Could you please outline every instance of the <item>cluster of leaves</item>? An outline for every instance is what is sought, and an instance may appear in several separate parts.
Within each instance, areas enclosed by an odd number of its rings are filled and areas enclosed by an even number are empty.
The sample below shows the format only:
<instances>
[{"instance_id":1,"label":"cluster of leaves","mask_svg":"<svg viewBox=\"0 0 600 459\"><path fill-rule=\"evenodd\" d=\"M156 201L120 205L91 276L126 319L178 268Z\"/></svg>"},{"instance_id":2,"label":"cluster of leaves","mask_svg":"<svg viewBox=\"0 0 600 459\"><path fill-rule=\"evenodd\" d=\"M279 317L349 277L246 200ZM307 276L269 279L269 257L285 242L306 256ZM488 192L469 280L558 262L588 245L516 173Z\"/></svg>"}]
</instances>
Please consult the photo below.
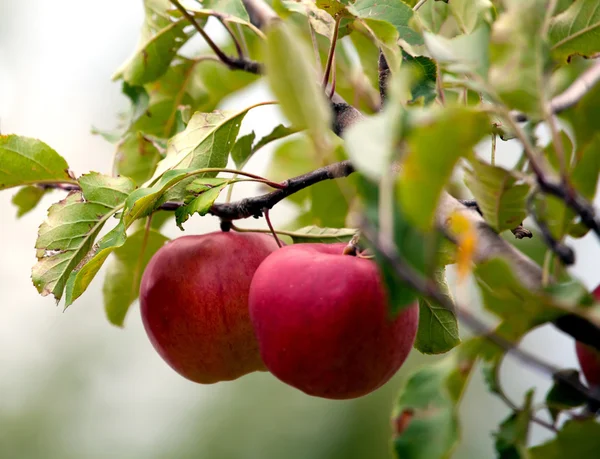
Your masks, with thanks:
<instances>
[{"instance_id":1,"label":"cluster of leaves","mask_svg":"<svg viewBox=\"0 0 600 459\"><path fill-rule=\"evenodd\" d=\"M145 0L146 14L138 49L115 75L132 104L117 130L100 134L115 145L114 171L110 176L93 172L76 177L59 154L39 140L12 135L0 137L0 189L21 187L13 199L20 216L35 207L49 187L71 189L66 198L51 206L35 246L38 260L33 269L33 283L42 295L51 294L67 306L80 297L109 256L103 292L109 321L122 326L129 306L136 300L142 272L151 255L168 239L159 230L173 216L180 228L192 214L206 215L222 190L233 184L253 155L270 142L278 141L267 175L271 181L281 181L340 159L350 158L358 172L347 179L321 182L288 197L297 206L298 217L280 232L293 242L349 240L361 214L394 243L404 261L450 296L445 280L445 265L457 263L460 283L470 276L477 282L484 307L499 319L495 333L514 343L534 328L569 311L583 313L593 306L588 293L578 282L567 277L558 260L552 263L536 237L525 250L551 275L567 280L536 293L523 287L505 260L493 259L473 267L472 247L479 242L469 222L457 218L457 248L451 247L436 230L436 209L448 188L475 198L487 224L500 234L519 225L528 214L531 201L539 219L545 222L554 238L581 237L588 231L562 200L541 193L531 167L532 157L550 177L560 177L585 198L594 199L600 168L600 88L594 88L575 106L563 112L552 142L542 146L535 135L537 124L549 121L548 102L591 65L587 59L600 51L600 12L596 0L556 1L431 0L417 3L398 0L314 1L273 1L273 8L284 19L259 32L239 0L197 2L185 7L201 27L210 17L219 19L236 39L221 48L229 56L241 49L246 58L264 63L265 78L291 126L276 125L270 134L257 140L255 132L238 137L242 120L254 106L235 111L215 110L224 98L258 80L260 76L229 68L207 51L191 58L180 51L197 30L166 0ZM424 297L419 297L420 323L415 348L426 354L453 353L412 375L398 400L394 446L401 458L442 458L448 455L458 440L457 406L477 360L492 374L496 374L505 351L477 337L461 344L456 313ZM542 446L528 449L527 438L532 410L530 394L498 431L496 446L500 457L559 457L564 450L576 455L599 438L600 425L592 420L566 422L556 439ZM334 69L336 92L368 115L337 138L330 129L333 115L324 90L317 81L337 29ZM510 169L495 164L495 154L477 155L474 147L498 135L503 139L516 137L525 145L521 159ZM393 314L415 300L417 296L375 250L394 306ZM548 396L548 406L554 418L584 402L557 385ZM380 50L391 70L385 103L380 98L377 64ZM528 118L527 126L518 125L509 114L516 109ZM180 202L176 212L161 211L165 202ZM493 377L491 391L502 392Z\"/></svg>"}]
</instances>

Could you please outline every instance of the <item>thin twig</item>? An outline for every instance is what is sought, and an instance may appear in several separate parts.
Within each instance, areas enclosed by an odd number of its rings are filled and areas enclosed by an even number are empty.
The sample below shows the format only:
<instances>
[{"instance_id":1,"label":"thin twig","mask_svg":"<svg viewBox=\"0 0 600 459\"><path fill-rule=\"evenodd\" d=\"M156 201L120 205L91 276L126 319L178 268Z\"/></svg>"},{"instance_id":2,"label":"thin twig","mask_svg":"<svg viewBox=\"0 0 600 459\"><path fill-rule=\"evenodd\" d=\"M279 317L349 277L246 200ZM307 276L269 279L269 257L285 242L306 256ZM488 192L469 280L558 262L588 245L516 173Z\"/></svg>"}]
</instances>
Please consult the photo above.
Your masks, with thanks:
<instances>
[{"instance_id":1,"label":"thin twig","mask_svg":"<svg viewBox=\"0 0 600 459\"><path fill-rule=\"evenodd\" d=\"M529 215L533 218L541 233L546 244L551 251L556 254L563 264L567 266L573 265L575 261L575 255L573 250L568 246L555 239L545 221L540 218L536 210L535 201L536 194L532 193L527 200L527 206Z\"/></svg>"},{"instance_id":2,"label":"thin twig","mask_svg":"<svg viewBox=\"0 0 600 459\"><path fill-rule=\"evenodd\" d=\"M179 2L178 0L169 0L183 15L193 26L204 39L209 46L221 61L227 65L231 69L243 70L251 73L258 74L262 73L262 66L257 62L243 58L234 59L223 52L213 41L195 19Z\"/></svg>"},{"instance_id":3,"label":"thin twig","mask_svg":"<svg viewBox=\"0 0 600 459\"><path fill-rule=\"evenodd\" d=\"M332 79L331 86L328 97L331 100L334 94L335 94L336 84L336 75L337 77L336 65L334 65L332 69ZM334 55L334 60L335 58L335 53Z\"/></svg>"},{"instance_id":4,"label":"thin twig","mask_svg":"<svg viewBox=\"0 0 600 459\"><path fill-rule=\"evenodd\" d=\"M446 104L446 100L444 91L443 86L442 74L441 69L439 65L437 65L436 68L436 85L441 104L444 105Z\"/></svg>"},{"instance_id":5,"label":"thin twig","mask_svg":"<svg viewBox=\"0 0 600 459\"><path fill-rule=\"evenodd\" d=\"M415 6L413 7L413 11L416 11L428 1L426 0L419 0Z\"/></svg>"},{"instance_id":6,"label":"thin twig","mask_svg":"<svg viewBox=\"0 0 600 459\"><path fill-rule=\"evenodd\" d=\"M242 28L241 24L237 23L235 25L237 31L239 35L240 42L242 49L242 55L245 56L249 56L250 54L246 39Z\"/></svg>"},{"instance_id":7,"label":"thin twig","mask_svg":"<svg viewBox=\"0 0 600 459\"><path fill-rule=\"evenodd\" d=\"M245 57L244 52L239 41L237 37L230 26L222 17L218 17L218 19L223 26L227 31L231 37L233 41L235 47L239 58L242 59Z\"/></svg>"},{"instance_id":8,"label":"thin twig","mask_svg":"<svg viewBox=\"0 0 600 459\"><path fill-rule=\"evenodd\" d=\"M269 209L265 208L264 210L263 208L264 217L267 224L271 233L275 239L276 242L279 248L283 247L281 240L278 238L277 233L274 229L270 219L269 213Z\"/></svg>"},{"instance_id":9,"label":"thin twig","mask_svg":"<svg viewBox=\"0 0 600 459\"><path fill-rule=\"evenodd\" d=\"M334 61L336 44L338 35L339 27L342 18L341 14L335 18L335 24L332 38L326 64L325 70L323 76L322 83L322 87L325 88L329 80L331 69Z\"/></svg>"},{"instance_id":10,"label":"thin twig","mask_svg":"<svg viewBox=\"0 0 600 459\"><path fill-rule=\"evenodd\" d=\"M382 50L380 48L379 52L378 65L378 77L379 89L381 100L381 106L383 106L387 96L387 90L388 82L391 72L388 63Z\"/></svg>"}]
</instances>

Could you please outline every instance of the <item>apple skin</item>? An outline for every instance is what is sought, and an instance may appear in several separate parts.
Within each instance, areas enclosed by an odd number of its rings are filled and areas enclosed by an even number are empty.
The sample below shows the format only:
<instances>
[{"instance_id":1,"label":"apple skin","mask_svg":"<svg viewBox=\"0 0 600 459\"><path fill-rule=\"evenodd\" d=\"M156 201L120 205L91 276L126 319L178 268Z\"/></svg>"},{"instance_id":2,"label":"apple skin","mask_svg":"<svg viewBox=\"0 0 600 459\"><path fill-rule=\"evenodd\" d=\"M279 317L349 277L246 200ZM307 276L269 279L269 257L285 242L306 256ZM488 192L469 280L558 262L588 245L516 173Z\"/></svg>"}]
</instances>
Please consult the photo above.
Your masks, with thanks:
<instances>
[{"instance_id":1,"label":"apple skin","mask_svg":"<svg viewBox=\"0 0 600 459\"><path fill-rule=\"evenodd\" d=\"M330 244L299 244L285 247L273 253L260 265L252 280L249 299L250 314L259 344L261 356L268 369L280 380L310 395L332 399L350 399L365 395L380 387L394 375L403 363L412 348L418 326L418 308L415 304L404 310L393 320L389 317L386 293L377 265L371 260L343 254L345 243Z\"/></svg>"},{"instance_id":2,"label":"apple skin","mask_svg":"<svg viewBox=\"0 0 600 459\"><path fill-rule=\"evenodd\" d=\"M195 382L206 384L236 379L250 372L266 370L258 352L258 346L249 316L248 294L252 277L259 265L269 254L279 248L271 236L255 233L216 232L202 235L184 236L165 244L151 259L142 277L140 291L140 306L143 323L148 336L155 349L170 366L184 377Z\"/></svg>"},{"instance_id":3,"label":"apple skin","mask_svg":"<svg viewBox=\"0 0 600 459\"><path fill-rule=\"evenodd\" d=\"M580 342L576 342L576 352L583 373L590 386L595 387L600 387L600 353L595 349Z\"/></svg>"},{"instance_id":4,"label":"apple skin","mask_svg":"<svg viewBox=\"0 0 600 459\"><path fill-rule=\"evenodd\" d=\"M583 373L590 386L600 387L600 352L589 346L577 341L576 344L576 353ZM596 301L600 301L600 284L592 293Z\"/></svg>"}]
</instances>

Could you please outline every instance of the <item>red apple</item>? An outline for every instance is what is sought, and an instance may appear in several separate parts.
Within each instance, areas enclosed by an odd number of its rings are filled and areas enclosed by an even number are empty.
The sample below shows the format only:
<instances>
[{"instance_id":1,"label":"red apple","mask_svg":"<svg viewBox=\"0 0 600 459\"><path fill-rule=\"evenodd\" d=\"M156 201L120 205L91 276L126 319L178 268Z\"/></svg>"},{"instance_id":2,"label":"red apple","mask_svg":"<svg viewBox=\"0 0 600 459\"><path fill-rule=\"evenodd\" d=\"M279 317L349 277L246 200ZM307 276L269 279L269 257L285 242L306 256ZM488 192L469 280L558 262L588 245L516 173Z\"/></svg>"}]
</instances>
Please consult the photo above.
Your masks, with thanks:
<instances>
[{"instance_id":1,"label":"red apple","mask_svg":"<svg viewBox=\"0 0 600 459\"><path fill-rule=\"evenodd\" d=\"M600 387L600 351L593 348L580 342L576 342L576 352L583 373L590 386ZM600 286L598 286L592 293L596 301L600 301Z\"/></svg>"},{"instance_id":2,"label":"red apple","mask_svg":"<svg viewBox=\"0 0 600 459\"><path fill-rule=\"evenodd\" d=\"M151 259L143 275L140 291L140 306L144 327L155 349L168 364L183 376L193 381L206 384L235 379L250 372L265 369L260 357L257 343L249 317L248 294L252 277L261 262L278 247L272 236L254 233L216 232L210 234L181 237L166 244Z\"/></svg>"},{"instance_id":3,"label":"red apple","mask_svg":"<svg viewBox=\"0 0 600 459\"><path fill-rule=\"evenodd\" d=\"M388 381L403 364L413 345L418 323L418 310L415 305L404 310L394 319L390 318L386 292L377 266L372 260L343 254L345 244L300 244L285 247L269 255L257 270L251 284L249 302L251 319L254 326L263 360L270 371L281 380L310 395L333 399L351 399L370 393Z\"/></svg>"},{"instance_id":4,"label":"red apple","mask_svg":"<svg viewBox=\"0 0 600 459\"><path fill-rule=\"evenodd\" d=\"M595 387L600 387L600 353L595 349L580 342L576 342L576 352L583 373L590 386Z\"/></svg>"}]
</instances>

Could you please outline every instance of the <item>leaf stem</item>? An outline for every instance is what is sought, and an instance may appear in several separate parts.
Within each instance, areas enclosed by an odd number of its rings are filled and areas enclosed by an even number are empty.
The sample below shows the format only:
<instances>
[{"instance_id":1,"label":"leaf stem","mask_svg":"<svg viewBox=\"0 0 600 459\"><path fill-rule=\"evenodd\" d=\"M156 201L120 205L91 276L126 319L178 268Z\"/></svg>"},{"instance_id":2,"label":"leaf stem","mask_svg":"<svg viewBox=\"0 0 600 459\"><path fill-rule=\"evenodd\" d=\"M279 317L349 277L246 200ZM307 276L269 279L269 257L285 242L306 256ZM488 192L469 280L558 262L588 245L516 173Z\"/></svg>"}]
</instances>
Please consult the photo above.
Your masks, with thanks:
<instances>
[{"instance_id":1,"label":"leaf stem","mask_svg":"<svg viewBox=\"0 0 600 459\"><path fill-rule=\"evenodd\" d=\"M278 237L276 232L274 229L270 219L269 212L269 208L264 208L266 209L263 209L264 216L270 231L275 239L277 244L280 248L282 247L282 243Z\"/></svg>"},{"instance_id":2,"label":"leaf stem","mask_svg":"<svg viewBox=\"0 0 600 459\"><path fill-rule=\"evenodd\" d=\"M178 0L169 0L182 14L192 25L203 38L219 59L231 69L238 69L259 75L262 71L260 64L251 60L240 58L236 59L232 58L223 52L219 47L208 35L191 14L180 4Z\"/></svg>"},{"instance_id":3,"label":"leaf stem","mask_svg":"<svg viewBox=\"0 0 600 459\"><path fill-rule=\"evenodd\" d=\"M218 16L219 17L217 17L219 21L230 35L235 46L239 58L244 58L244 52L239 41L237 37L230 26L223 18Z\"/></svg>"},{"instance_id":4,"label":"leaf stem","mask_svg":"<svg viewBox=\"0 0 600 459\"><path fill-rule=\"evenodd\" d=\"M415 6L413 7L413 11L418 11L418 9L422 7L427 1L428 0L419 0Z\"/></svg>"}]
</instances>

